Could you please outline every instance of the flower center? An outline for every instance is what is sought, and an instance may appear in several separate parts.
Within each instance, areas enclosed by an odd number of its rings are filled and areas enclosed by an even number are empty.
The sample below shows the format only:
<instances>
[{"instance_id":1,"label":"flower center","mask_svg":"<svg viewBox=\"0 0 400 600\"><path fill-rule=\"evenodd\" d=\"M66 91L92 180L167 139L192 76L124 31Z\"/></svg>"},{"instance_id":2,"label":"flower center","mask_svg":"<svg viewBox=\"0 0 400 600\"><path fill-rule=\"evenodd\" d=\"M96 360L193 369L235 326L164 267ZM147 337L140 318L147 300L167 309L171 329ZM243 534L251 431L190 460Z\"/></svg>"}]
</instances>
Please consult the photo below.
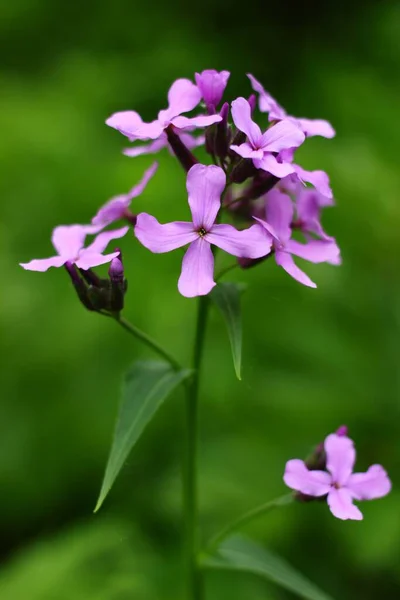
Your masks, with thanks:
<instances>
[{"instance_id":1,"label":"flower center","mask_svg":"<svg viewBox=\"0 0 400 600\"><path fill-rule=\"evenodd\" d=\"M198 231L198 233L200 237L204 237L205 236L207 232L204 227L201 227Z\"/></svg>"},{"instance_id":2,"label":"flower center","mask_svg":"<svg viewBox=\"0 0 400 600\"><path fill-rule=\"evenodd\" d=\"M341 486L340 485L340 484L336 482L332 484L332 488L333 487L337 490L339 490Z\"/></svg>"}]
</instances>

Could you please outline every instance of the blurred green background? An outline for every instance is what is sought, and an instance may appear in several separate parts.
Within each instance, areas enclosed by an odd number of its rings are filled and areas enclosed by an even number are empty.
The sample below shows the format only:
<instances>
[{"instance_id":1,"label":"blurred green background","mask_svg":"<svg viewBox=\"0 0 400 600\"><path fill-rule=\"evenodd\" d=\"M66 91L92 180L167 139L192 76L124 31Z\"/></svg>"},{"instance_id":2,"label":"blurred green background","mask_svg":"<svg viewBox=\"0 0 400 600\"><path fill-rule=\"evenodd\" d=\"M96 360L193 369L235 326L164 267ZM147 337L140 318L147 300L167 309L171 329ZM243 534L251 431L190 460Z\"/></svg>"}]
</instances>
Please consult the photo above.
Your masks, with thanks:
<instances>
[{"instance_id":1,"label":"blurred green background","mask_svg":"<svg viewBox=\"0 0 400 600\"><path fill-rule=\"evenodd\" d=\"M334 140L311 139L302 150L302 165L329 171L338 205L326 212L324 224L342 247L343 267L304 265L318 285L317 291L301 286L268 261L256 269L231 276L251 283L244 297L244 379L235 380L226 333L218 313L211 313L201 398L200 500L203 532L206 536L245 510L285 492L282 475L286 459L300 456L344 422L357 443L360 470L377 461L386 466L395 486L389 498L361 505L366 519L359 523L335 521L324 504L294 505L263 518L248 531L267 546L279 552L338 600L399 597L399 432L400 217L398 151L399 138L400 8L398 2L272 3L177 3L88 0L69 4L58 0L17 0L0 4L0 134L1 243L0 556L0 600L177 600L182 597L180 565L181 509L180 472L184 402L179 392L169 399L140 441L100 514L92 514L107 458L119 396L121 376L134 359L152 355L105 318L87 313L77 300L65 272L53 269L46 274L24 272L17 263L51 254L50 231L59 223L87 222L108 197L128 191L152 161L151 157L130 159L120 154L126 141L103 123L112 111L133 108L150 120L165 103L167 89L174 79L205 68L228 69L232 74L227 93L230 98L251 93L245 72L252 71L293 115L328 118L339 132ZM129 286L125 316L156 337L184 361L190 351L196 302L180 297L176 289L181 253L154 256L127 236L122 243ZM159 172L135 206L165 220L186 218L185 176L168 152L159 155ZM207 600L289 599L293 596L252 576L211 573L207 578Z\"/></svg>"}]
</instances>

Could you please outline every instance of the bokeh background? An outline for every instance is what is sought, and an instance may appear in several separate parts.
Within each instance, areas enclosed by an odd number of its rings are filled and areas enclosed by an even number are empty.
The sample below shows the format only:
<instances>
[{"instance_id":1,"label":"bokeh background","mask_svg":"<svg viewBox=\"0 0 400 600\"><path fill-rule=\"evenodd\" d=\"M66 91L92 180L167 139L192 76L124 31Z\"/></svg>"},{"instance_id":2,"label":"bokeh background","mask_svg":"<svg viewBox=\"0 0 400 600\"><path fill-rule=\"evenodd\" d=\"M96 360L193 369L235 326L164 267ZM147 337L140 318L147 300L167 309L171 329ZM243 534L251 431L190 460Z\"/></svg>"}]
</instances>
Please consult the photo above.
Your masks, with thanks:
<instances>
[{"instance_id":1,"label":"bokeh background","mask_svg":"<svg viewBox=\"0 0 400 600\"><path fill-rule=\"evenodd\" d=\"M59 223L87 222L105 199L130 189L153 158L128 159L120 153L126 141L103 123L112 111L135 108L148 120L165 104L166 91L173 80L205 68L229 69L232 73L227 93L231 98L251 93L245 72L253 72L293 115L328 118L339 132L335 140L311 139L302 150L302 164L330 172L338 207L327 211L324 224L342 245L343 267L306 265L319 289L306 289L270 263L231 277L251 283L244 297L244 377L241 383L235 379L225 327L217 313L211 313L201 398L200 505L205 536L240 513L285 491L281 477L286 459L300 456L344 422L357 442L360 470L377 461L387 466L395 489L386 499L361 506L366 518L360 524L334 520L324 504L293 505L263 518L248 531L264 544L279 552L335 598L345 600L399 597L399 470L400 178L398 164L399 126L400 10L398 2L345 2L217 3L207 0L196 6L181 2L105 0L66 3L59 0L16 0L0 4L0 153L1 229L0 568L1 600L176 600L183 597L180 576L180 472L184 400L179 393L170 398L139 442L100 513L92 515L109 448L123 374L135 358L152 355L106 318L87 313L77 300L65 272L53 269L46 274L23 272L17 262L50 255L49 232ZM126 316L165 344L184 361L189 354L196 302L179 297L176 287L181 253L153 256L128 236L122 243L129 285ZM167 152L159 155L160 170L136 205L166 220L186 217L185 178L179 166ZM255 577L212 572L207 578L208 600L288 599L293 596Z\"/></svg>"}]
</instances>

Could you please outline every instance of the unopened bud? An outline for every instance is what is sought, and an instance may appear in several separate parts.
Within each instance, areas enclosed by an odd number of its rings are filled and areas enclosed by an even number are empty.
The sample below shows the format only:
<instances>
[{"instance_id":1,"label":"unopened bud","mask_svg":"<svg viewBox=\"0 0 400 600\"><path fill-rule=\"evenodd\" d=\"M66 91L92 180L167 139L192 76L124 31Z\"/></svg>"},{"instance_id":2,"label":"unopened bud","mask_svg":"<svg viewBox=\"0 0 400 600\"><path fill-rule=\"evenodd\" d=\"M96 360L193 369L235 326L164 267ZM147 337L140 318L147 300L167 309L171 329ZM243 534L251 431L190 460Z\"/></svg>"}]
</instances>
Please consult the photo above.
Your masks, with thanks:
<instances>
[{"instance_id":1,"label":"unopened bud","mask_svg":"<svg viewBox=\"0 0 400 600\"><path fill-rule=\"evenodd\" d=\"M110 278L111 282L119 283L119 282L123 281L124 275L124 271L122 262L119 257L112 259L108 273Z\"/></svg>"},{"instance_id":2,"label":"unopened bud","mask_svg":"<svg viewBox=\"0 0 400 600\"><path fill-rule=\"evenodd\" d=\"M70 277L74 287L79 299L84 306L90 311L94 311L95 309L92 303L89 298L88 289L85 283L81 278L78 273L74 264L68 261L65 265L66 270Z\"/></svg>"},{"instance_id":3,"label":"unopened bud","mask_svg":"<svg viewBox=\"0 0 400 600\"><path fill-rule=\"evenodd\" d=\"M165 131L170 146L176 156L187 173L193 165L198 163L198 161L195 157L182 141L178 134L174 130L173 125L169 125Z\"/></svg>"},{"instance_id":4,"label":"unopened bud","mask_svg":"<svg viewBox=\"0 0 400 600\"><path fill-rule=\"evenodd\" d=\"M269 192L280 180L276 177L268 173L258 171L248 188L244 191L243 196L248 200L253 200L258 198Z\"/></svg>"},{"instance_id":5,"label":"unopened bud","mask_svg":"<svg viewBox=\"0 0 400 600\"><path fill-rule=\"evenodd\" d=\"M248 97L248 102L250 106L252 112L254 111L257 103L257 100L255 94L251 94L249 98Z\"/></svg>"},{"instance_id":6,"label":"unopened bud","mask_svg":"<svg viewBox=\"0 0 400 600\"><path fill-rule=\"evenodd\" d=\"M265 256L255 259L239 257L237 260L239 266L243 269L247 269L252 268L263 262L273 254L271 253L270 253Z\"/></svg>"},{"instance_id":7,"label":"unopened bud","mask_svg":"<svg viewBox=\"0 0 400 600\"><path fill-rule=\"evenodd\" d=\"M124 277L124 271L121 251L118 257L114 258L111 262L108 273L109 275L111 287L110 302L110 310L113 312L120 312L124 306L124 298L127 288L127 283ZM119 251L119 249L115 250Z\"/></svg>"},{"instance_id":8,"label":"unopened bud","mask_svg":"<svg viewBox=\"0 0 400 600\"><path fill-rule=\"evenodd\" d=\"M252 161L248 159L241 159L236 165L233 169L229 180L233 183L243 183L247 179L255 175L257 170Z\"/></svg>"},{"instance_id":9,"label":"unopened bud","mask_svg":"<svg viewBox=\"0 0 400 600\"><path fill-rule=\"evenodd\" d=\"M348 428L346 425L342 425L337 429L336 434L337 435L341 437L345 437L348 436Z\"/></svg>"}]
</instances>

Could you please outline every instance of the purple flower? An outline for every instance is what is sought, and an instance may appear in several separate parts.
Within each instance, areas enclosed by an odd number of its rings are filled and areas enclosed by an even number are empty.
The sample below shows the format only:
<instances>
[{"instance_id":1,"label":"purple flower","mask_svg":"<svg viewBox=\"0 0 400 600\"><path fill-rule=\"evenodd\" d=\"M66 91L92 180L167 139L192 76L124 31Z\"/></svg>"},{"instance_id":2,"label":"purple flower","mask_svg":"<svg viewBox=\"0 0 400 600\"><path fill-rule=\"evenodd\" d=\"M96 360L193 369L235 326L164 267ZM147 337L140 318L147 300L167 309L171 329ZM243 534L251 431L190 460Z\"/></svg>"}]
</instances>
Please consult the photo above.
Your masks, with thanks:
<instances>
[{"instance_id":1,"label":"purple flower","mask_svg":"<svg viewBox=\"0 0 400 600\"><path fill-rule=\"evenodd\" d=\"M310 183L321 195L332 200L333 195L330 183L329 176L324 171L320 170L308 171L293 162L294 149L290 149L288 150L284 150L278 154L277 159L278 162L284 164L286 169L288 172L286 179L285 177L287 187L291 186L295 188L301 183L304 187L306 183Z\"/></svg>"},{"instance_id":2,"label":"purple flower","mask_svg":"<svg viewBox=\"0 0 400 600\"><path fill-rule=\"evenodd\" d=\"M332 514L339 519L362 520L363 516L359 509L353 504L353 500L368 500L380 498L388 494L391 488L391 483L385 470L379 465L373 465L364 473L352 473L356 456L353 442L349 437L332 434L325 439L324 446L327 459L326 467L328 472L319 470L309 470L302 460L294 459L287 462L284 477L284 481L287 486L306 495L318 497L327 496L327 501Z\"/></svg>"},{"instance_id":3,"label":"purple flower","mask_svg":"<svg viewBox=\"0 0 400 600\"><path fill-rule=\"evenodd\" d=\"M335 131L328 121L319 119L314 119L296 118L289 115L287 113L276 101L251 74L248 74L253 90L259 94L259 108L261 112L269 112L269 121L280 121L284 119L288 119L302 130L307 137L315 136L317 135L327 138L331 138L335 136Z\"/></svg>"},{"instance_id":4,"label":"purple flower","mask_svg":"<svg viewBox=\"0 0 400 600\"><path fill-rule=\"evenodd\" d=\"M239 231L229 224L215 224L216 218L221 205L221 196L226 184L226 175L220 167L196 164L187 173L187 182L188 200L192 215L192 222L176 222L161 224L151 215L144 213L138 214L135 235L143 245L154 253L164 253L190 244L183 259L182 269L177 288L183 296L192 297L208 294L215 285L213 277L214 261L211 244L216 245L232 255L240 257L258 258L268 253L270 249L263 228L256 224L245 230Z\"/></svg>"},{"instance_id":5,"label":"purple flower","mask_svg":"<svg viewBox=\"0 0 400 600\"><path fill-rule=\"evenodd\" d=\"M143 122L139 114L134 111L125 111L115 113L107 119L106 124L114 128L130 139L130 141L141 140L158 140L168 126L172 125L178 129L205 127L221 120L220 115L214 115L206 116L202 115L189 118L181 115L194 109L199 103L201 99L201 93L197 86L188 79L178 79L172 85L168 93L168 100L169 104L168 108L159 112L157 119L149 123Z\"/></svg>"},{"instance_id":6,"label":"purple flower","mask_svg":"<svg viewBox=\"0 0 400 600\"><path fill-rule=\"evenodd\" d=\"M322 195L317 190L301 187L301 188L295 199L296 203L296 208L297 218L296 225L305 235L312 234L316 235L322 239L331 241L333 238L325 233L321 224L321 212L322 208L333 205L334 203L332 199Z\"/></svg>"},{"instance_id":7,"label":"purple flower","mask_svg":"<svg viewBox=\"0 0 400 600\"><path fill-rule=\"evenodd\" d=\"M145 154L153 154L158 152L167 146L172 154L167 136L163 131L159 138L149 143L124 149L123 154L130 157L134 157ZM179 133L179 137L183 143L189 150L203 145L205 141L205 136L203 135L195 137L189 133L181 131Z\"/></svg>"},{"instance_id":8,"label":"purple flower","mask_svg":"<svg viewBox=\"0 0 400 600\"><path fill-rule=\"evenodd\" d=\"M133 187L127 194L115 196L104 205L93 218L92 221L93 225L99 225L104 227L117 220L125 218L132 199L140 195L144 190L150 180L154 175L158 167L158 163L156 161L150 168L146 170L140 182Z\"/></svg>"},{"instance_id":9,"label":"purple flower","mask_svg":"<svg viewBox=\"0 0 400 600\"><path fill-rule=\"evenodd\" d=\"M259 218L255 217L258 222L265 228L268 238L272 240L275 256L276 263L295 279L304 285L315 288L316 284L300 269L295 265L292 255L294 255L314 263L328 262L337 260L339 253L339 249L336 243L331 240L308 240L305 245L291 238L292 233L291 224L293 220L294 207L290 197L276 189L272 189L266 196L266 221Z\"/></svg>"},{"instance_id":10,"label":"purple flower","mask_svg":"<svg viewBox=\"0 0 400 600\"><path fill-rule=\"evenodd\" d=\"M263 134L257 124L252 120L251 113L251 107L248 101L241 97L232 102L232 118L237 128L247 135L248 141L239 145L231 145L231 149L245 159L252 159L256 168L262 169L280 178L288 175L294 172L293 166L277 160L275 154L285 150L297 147L302 144L305 138L304 134L298 127L288 120L283 120L271 127Z\"/></svg>"},{"instance_id":11,"label":"purple flower","mask_svg":"<svg viewBox=\"0 0 400 600\"><path fill-rule=\"evenodd\" d=\"M197 86L206 105L209 114L215 113L217 107L221 100L229 78L231 74L227 71L223 71L219 72L215 70L211 69L202 71L202 73L196 73L195 78Z\"/></svg>"},{"instance_id":12,"label":"purple flower","mask_svg":"<svg viewBox=\"0 0 400 600\"><path fill-rule=\"evenodd\" d=\"M52 244L57 252L57 256L45 259L37 259L33 260L28 263L19 263L24 269L43 272L48 270L51 267L60 267L67 263L74 264L79 268L85 270L107 263L120 255L119 251L104 255L104 251L111 240L123 237L127 232L129 228L126 226L120 229L99 233L94 240L88 247L84 248L85 237L90 234L97 234L102 227L93 225L71 225L69 226L60 226L54 229L52 236Z\"/></svg>"}]
</instances>

